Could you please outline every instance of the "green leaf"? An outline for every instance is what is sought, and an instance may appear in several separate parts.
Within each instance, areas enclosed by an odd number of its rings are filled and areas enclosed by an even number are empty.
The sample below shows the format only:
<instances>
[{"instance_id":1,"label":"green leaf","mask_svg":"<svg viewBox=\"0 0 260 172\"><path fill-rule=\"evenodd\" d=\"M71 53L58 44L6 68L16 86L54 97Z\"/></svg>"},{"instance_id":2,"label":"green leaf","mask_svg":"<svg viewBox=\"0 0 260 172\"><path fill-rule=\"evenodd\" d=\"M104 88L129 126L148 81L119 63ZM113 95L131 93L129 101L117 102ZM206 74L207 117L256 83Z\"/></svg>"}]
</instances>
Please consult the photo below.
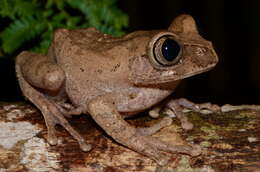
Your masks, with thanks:
<instances>
[{"instance_id":1,"label":"green leaf","mask_svg":"<svg viewBox=\"0 0 260 172\"><path fill-rule=\"evenodd\" d=\"M56 5L59 10L63 10L65 6L65 1L63 0L54 0L54 1Z\"/></svg>"},{"instance_id":2,"label":"green leaf","mask_svg":"<svg viewBox=\"0 0 260 172\"><path fill-rule=\"evenodd\" d=\"M14 19L15 12L14 14L13 8L15 5L15 0L0 0L0 8L1 6L0 11L0 15L3 17L10 17L10 18Z\"/></svg>"},{"instance_id":3,"label":"green leaf","mask_svg":"<svg viewBox=\"0 0 260 172\"><path fill-rule=\"evenodd\" d=\"M15 5L13 9L16 14L21 17L26 17L34 15L37 10L37 4L30 2L31 1L16 0L15 3Z\"/></svg>"},{"instance_id":4,"label":"green leaf","mask_svg":"<svg viewBox=\"0 0 260 172\"><path fill-rule=\"evenodd\" d=\"M4 55L10 55L22 47L30 47L30 50L41 52L46 52L51 41L54 30L58 28L67 28L71 29L87 27L95 27L102 32L118 36L124 34L123 30L128 24L128 19L127 15L117 8L116 4L117 0L44 0L46 1L38 0L0 0L0 18L4 19L5 22L1 25L0 38L1 45L0 50ZM26 43L32 42L32 40L37 40L34 45L28 46L22 46Z\"/></svg>"},{"instance_id":5,"label":"green leaf","mask_svg":"<svg viewBox=\"0 0 260 172\"><path fill-rule=\"evenodd\" d=\"M68 18L66 25L69 26L67 27L71 29L75 28L76 25L80 22L81 18L82 17L76 16L74 17L72 17Z\"/></svg>"},{"instance_id":6,"label":"green leaf","mask_svg":"<svg viewBox=\"0 0 260 172\"><path fill-rule=\"evenodd\" d=\"M6 53L10 53L15 51L16 50L24 43L28 40L30 40L34 38L38 35L44 30L46 26L45 23L41 22L39 22L32 17L26 17L28 18L23 18L19 20L15 20L14 23L10 24L9 27L4 30L0 35L0 36L2 40L2 47L4 52Z\"/></svg>"},{"instance_id":7,"label":"green leaf","mask_svg":"<svg viewBox=\"0 0 260 172\"><path fill-rule=\"evenodd\" d=\"M67 1L72 7L80 10L86 17L91 27L95 27L101 31L105 33L112 34L116 36L122 35L123 34L122 29L128 25L128 17L120 10L115 6L116 2L116 0L101 0L97 1L91 0L87 0L83 1L86 3L82 3L82 0L67 0ZM112 26L112 28L109 27Z\"/></svg>"}]
</instances>

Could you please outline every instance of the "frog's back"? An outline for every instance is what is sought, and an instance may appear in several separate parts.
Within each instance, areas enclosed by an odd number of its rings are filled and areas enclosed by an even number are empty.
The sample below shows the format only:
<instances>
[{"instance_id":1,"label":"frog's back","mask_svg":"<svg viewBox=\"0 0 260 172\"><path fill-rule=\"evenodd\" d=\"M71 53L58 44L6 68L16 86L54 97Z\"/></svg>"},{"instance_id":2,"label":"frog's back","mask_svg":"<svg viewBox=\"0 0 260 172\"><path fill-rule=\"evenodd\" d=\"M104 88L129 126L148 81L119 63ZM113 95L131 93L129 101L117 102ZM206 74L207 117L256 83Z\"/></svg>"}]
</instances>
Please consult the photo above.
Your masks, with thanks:
<instances>
[{"instance_id":1,"label":"frog's back","mask_svg":"<svg viewBox=\"0 0 260 172\"><path fill-rule=\"evenodd\" d=\"M115 92L126 92L133 88L132 87L128 80L129 68L129 62L132 57L144 55L146 52L146 44L155 32L140 31L129 34L123 37L113 37L99 32L93 28L87 28L89 29L69 30L58 30L55 35L54 45L56 46L54 49L56 56L57 62L64 71L66 76L65 87L67 93L71 101L75 104L79 105L88 101L97 96L108 93Z\"/></svg>"},{"instance_id":2,"label":"frog's back","mask_svg":"<svg viewBox=\"0 0 260 172\"><path fill-rule=\"evenodd\" d=\"M66 76L65 87L67 94L74 104L78 104L85 103L92 98L105 93L120 89L122 89L117 87L124 87L126 78L128 73L127 59L130 55L130 51L126 47L121 45L127 42L126 39L112 37L112 36L100 33L95 28L87 28L89 29L69 30L62 29L57 31L56 30L53 49L57 63L64 71Z\"/></svg>"}]
</instances>

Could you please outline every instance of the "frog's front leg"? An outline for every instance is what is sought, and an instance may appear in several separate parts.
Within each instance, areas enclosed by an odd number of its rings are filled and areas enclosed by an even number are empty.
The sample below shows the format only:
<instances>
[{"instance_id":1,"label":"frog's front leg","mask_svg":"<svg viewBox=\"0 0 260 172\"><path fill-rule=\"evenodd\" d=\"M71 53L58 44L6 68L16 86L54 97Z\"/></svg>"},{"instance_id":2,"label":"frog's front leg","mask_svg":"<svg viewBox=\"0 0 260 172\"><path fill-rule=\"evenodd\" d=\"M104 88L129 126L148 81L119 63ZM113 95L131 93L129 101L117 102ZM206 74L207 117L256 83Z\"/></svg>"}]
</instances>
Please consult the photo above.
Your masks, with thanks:
<instances>
[{"instance_id":1,"label":"frog's front leg","mask_svg":"<svg viewBox=\"0 0 260 172\"><path fill-rule=\"evenodd\" d=\"M51 92L57 92L61 87L65 79L64 73L54 61L46 56L27 52L22 52L16 59L16 69L18 80L24 96L28 98L43 114L48 131L47 141L52 145L57 144L57 138L55 134L55 125L58 124L62 125L78 142L82 150L87 151L91 149L91 146L85 143L85 141L78 132L73 129L63 115L56 103L48 96L47 96L34 87L42 88L40 89Z\"/></svg>"},{"instance_id":2,"label":"frog's front leg","mask_svg":"<svg viewBox=\"0 0 260 172\"><path fill-rule=\"evenodd\" d=\"M168 126L172 124L172 118L168 117L164 117L162 120L157 123L152 125L153 126L147 127L138 127L137 129L140 134L145 135L151 135L155 133L161 129Z\"/></svg>"},{"instance_id":3,"label":"frog's front leg","mask_svg":"<svg viewBox=\"0 0 260 172\"><path fill-rule=\"evenodd\" d=\"M187 154L195 156L200 154L202 152L198 146L174 146L147 135L143 135L143 133L139 132L137 128L131 126L123 119L121 114L117 111L113 97L109 95L101 96L96 98L89 102L87 111L99 125L104 129L106 133L112 137L118 142L124 145L129 148L147 156L155 160L159 165L165 165L171 157L162 152L181 153Z\"/></svg>"}]
</instances>

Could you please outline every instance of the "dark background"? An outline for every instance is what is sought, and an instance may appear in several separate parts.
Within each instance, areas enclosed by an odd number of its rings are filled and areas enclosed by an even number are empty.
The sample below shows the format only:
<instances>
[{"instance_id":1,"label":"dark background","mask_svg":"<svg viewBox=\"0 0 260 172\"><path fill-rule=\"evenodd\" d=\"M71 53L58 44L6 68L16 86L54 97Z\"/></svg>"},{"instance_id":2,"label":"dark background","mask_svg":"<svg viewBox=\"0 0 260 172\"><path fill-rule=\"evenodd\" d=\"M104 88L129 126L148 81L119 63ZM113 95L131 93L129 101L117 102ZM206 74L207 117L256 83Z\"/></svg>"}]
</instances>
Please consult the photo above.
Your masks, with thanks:
<instances>
[{"instance_id":1,"label":"dark background","mask_svg":"<svg viewBox=\"0 0 260 172\"><path fill-rule=\"evenodd\" d=\"M130 23L128 32L139 30L164 29L168 27L174 17L184 13L192 15L196 21L200 32L204 38L213 42L213 44L219 57L219 64L212 71L189 78L183 81L177 91L177 97L185 97L197 102L204 102L209 101L213 103L224 104L260 104L260 50L259 46L260 34L260 1L254 0L249 1L239 0L234 1L220 0L152 0L120 0L118 4L121 9L129 15ZM19 101L24 100L22 96L15 78L14 67L13 61L9 59L0 59L0 72L1 78L0 87L0 101Z\"/></svg>"}]
</instances>

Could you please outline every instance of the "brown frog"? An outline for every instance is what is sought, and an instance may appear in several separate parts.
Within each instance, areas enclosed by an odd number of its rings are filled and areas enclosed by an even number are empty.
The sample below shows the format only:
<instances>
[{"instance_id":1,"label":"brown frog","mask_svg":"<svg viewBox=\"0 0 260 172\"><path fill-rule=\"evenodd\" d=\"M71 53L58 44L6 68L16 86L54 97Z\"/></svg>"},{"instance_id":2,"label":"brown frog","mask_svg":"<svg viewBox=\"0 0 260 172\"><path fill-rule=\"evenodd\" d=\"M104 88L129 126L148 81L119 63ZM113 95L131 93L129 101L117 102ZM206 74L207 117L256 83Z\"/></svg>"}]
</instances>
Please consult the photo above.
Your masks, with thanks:
<instances>
[{"instance_id":1,"label":"brown frog","mask_svg":"<svg viewBox=\"0 0 260 172\"><path fill-rule=\"evenodd\" d=\"M153 126L145 128L136 128L127 123L124 119L129 116L136 114L155 105L163 100L174 91L180 80L212 69L219 60L210 42L202 38L197 31L195 22L190 15L181 15L174 20L167 30L147 31L139 31L117 38L99 32L93 28L74 30L59 29L55 32L53 42L49 49L48 54L44 55L28 52L22 52L16 59L16 70L19 83L23 93L43 114L48 131L47 141L52 145L58 144L55 134L55 125L60 123L77 141L83 151L89 151L92 147L70 126L65 117L72 115L83 114L90 114L97 124L101 126L108 135L121 144L129 148L145 155L155 160L158 164L163 165L167 163L170 156L164 152L189 154L197 157L201 152L200 147L195 145L174 146L150 136L163 127L171 124L171 118L166 117ZM202 107L196 106L185 99L170 100L167 104L181 121L184 129L191 129L192 125L182 113L179 107L184 106L197 110Z\"/></svg>"}]
</instances>

